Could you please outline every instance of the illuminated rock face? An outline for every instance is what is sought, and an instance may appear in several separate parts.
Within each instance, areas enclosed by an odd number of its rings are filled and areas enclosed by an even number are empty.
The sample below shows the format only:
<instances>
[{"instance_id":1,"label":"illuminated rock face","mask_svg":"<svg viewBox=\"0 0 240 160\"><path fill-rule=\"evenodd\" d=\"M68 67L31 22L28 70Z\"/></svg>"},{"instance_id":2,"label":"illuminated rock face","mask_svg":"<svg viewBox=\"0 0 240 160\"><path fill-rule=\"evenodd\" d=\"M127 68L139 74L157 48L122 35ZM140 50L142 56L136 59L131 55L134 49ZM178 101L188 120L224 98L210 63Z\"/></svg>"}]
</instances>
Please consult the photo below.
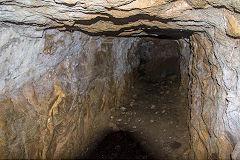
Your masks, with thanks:
<instances>
[{"instance_id":1,"label":"illuminated rock face","mask_svg":"<svg viewBox=\"0 0 240 160\"><path fill-rule=\"evenodd\" d=\"M240 152L240 132L239 108L240 102L240 67L240 29L239 0L180 0L176 1L164 0L124 0L120 1L110 0L90 0L86 1L70 0L50 0L46 1L30 0L0 0L0 7L1 34L0 41L0 104L0 155L4 158L42 158L75 157L79 152L83 154L90 141L97 137L97 132L101 133L107 125L107 116L111 107L116 107L125 93L130 82L132 69L139 63L134 53L138 42L138 38L114 38L92 37L90 35L132 36L147 35L180 39L181 53L183 57L188 44L182 39L190 36L191 54L184 58L188 60L187 67L181 64L183 74L189 72L189 105L190 111L189 122L192 150L196 159L205 159L210 158L229 159L232 153L232 158L237 159Z\"/></svg>"},{"instance_id":2,"label":"illuminated rock face","mask_svg":"<svg viewBox=\"0 0 240 160\"><path fill-rule=\"evenodd\" d=\"M120 101L124 98L123 93L129 86L131 71L139 63L135 57L134 50L139 38L110 38L92 37L77 31L72 33L68 32L60 32L57 30L49 30L42 32L43 38L32 37L32 35L23 35L24 33L21 26L10 25L1 28L1 65L1 86L0 131L1 135L0 152L1 158L75 158L84 154L88 146L110 128L108 120L110 109L119 105ZM133 64L127 60L131 57Z\"/></svg>"}]
</instances>

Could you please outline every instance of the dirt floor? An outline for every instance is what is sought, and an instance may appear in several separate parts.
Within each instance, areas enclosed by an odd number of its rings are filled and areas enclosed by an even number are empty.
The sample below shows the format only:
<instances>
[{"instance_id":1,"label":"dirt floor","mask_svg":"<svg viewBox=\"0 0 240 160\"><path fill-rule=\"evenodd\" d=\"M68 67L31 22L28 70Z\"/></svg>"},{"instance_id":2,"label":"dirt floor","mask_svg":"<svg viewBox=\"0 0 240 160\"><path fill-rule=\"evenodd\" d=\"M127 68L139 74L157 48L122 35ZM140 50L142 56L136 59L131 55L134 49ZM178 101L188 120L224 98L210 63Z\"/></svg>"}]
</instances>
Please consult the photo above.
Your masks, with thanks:
<instances>
[{"instance_id":1,"label":"dirt floor","mask_svg":"<svg viewBox=\"0 0 240 160\"><path fill-rule=\"evenodd\" d=\"M90 158L93 159L144 159L181 160L188 159L189 147L189 135L187 125L187 114L186 93L179 90L179 82L170 78L157 83L149 82L142 80L138 82L132 90L132 94L130 100L112 112L112 116L109 119L113 132L106 136L96 148Z\"/></svg>"}]
</instances>

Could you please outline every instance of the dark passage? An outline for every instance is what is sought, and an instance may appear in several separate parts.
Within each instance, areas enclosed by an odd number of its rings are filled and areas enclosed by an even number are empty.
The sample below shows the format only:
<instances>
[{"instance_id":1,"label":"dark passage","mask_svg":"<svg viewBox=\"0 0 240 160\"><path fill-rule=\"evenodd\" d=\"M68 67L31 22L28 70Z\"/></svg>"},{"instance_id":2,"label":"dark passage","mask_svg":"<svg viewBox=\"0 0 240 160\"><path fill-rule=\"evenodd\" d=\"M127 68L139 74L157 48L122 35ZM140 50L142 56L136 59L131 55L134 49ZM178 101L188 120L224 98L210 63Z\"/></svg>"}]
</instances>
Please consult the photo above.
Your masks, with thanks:
<instances>
[{"instance_id":1,"label":"dark passage","mask_svg":"<svg viewBox=\"0 0 240 160\"><path fill-rule=\"evenodd\" d=\"M139 142L132 134L132 133L125 131L119 131L117 132L113 132L109 133L101 142L100 141L91 154L90 152L88 159L152 159Z\"/></svg>"},{"instance_id":2,"label":"dark passage","mask_svg":"<svg viewBox=\"0 0 240 160\"><path fill-rule=\"evenodd\" d=\"M135 82L129 94L129 100L123 103L120 107L113 111L111 116L109 119L114 132L110 134L99 144L89 158L98 159L144 159L181 160L188 159L189 147L189 137L187 123L187 115L186 90L180 89L180 74L179 49L176 42L167 40L157 41L150 39L146 39L139 45L139 49L136 54L139 54L140 62L139 66L136 69Z\"/></svg>"}]
</instances>

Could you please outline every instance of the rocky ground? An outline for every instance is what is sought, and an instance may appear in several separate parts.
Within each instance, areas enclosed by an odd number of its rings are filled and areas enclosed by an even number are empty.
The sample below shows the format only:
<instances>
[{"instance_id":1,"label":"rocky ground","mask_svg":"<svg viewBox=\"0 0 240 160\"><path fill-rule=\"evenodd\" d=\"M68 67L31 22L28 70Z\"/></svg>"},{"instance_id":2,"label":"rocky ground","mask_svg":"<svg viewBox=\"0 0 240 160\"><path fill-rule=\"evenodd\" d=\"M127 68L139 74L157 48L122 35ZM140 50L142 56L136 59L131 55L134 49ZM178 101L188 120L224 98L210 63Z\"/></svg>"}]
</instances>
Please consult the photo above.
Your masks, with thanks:
<instances>
[{"instance_id":1,"label":"rocky ground","mask_svg":"<svg viewBox=\"0 0 240 160\"><path fill-rule=\"evenodd\" d=\"M139 81L132 90L132 94L130 100L125 104L124 104L117 109L113 111L111 116L109 119L113 130L96 148L91 158L104 159L162 159L166 160L171 159L188 159L189 149L189 134L187 126L187 113L186 94L179 89L179 82L169 79L164 81L155 83L144 80Z\"/></svg>"}]
</instances>

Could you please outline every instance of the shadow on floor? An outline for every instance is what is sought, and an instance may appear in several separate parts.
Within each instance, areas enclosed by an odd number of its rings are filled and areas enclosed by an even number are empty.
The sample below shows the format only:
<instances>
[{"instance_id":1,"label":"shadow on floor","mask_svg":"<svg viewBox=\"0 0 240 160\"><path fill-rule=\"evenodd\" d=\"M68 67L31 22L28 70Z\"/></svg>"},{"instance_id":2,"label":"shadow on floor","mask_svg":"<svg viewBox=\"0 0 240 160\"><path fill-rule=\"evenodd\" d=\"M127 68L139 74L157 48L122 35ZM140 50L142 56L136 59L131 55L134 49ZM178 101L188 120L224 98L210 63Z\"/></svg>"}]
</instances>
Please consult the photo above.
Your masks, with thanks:
<instances>
[{"instance_id":1,"label":"shadow on floor","mask_svg":"<svg viewBox=\"0 0 240 160\"><path fill-rule=\"evenodd\" d=\"M116 132L109 133L101 142L99 142L93 151L88 155L86 159L153 159L145 150L140 144L133 136L130 132L120 131Z\"/></svg>"}]
</instances>

